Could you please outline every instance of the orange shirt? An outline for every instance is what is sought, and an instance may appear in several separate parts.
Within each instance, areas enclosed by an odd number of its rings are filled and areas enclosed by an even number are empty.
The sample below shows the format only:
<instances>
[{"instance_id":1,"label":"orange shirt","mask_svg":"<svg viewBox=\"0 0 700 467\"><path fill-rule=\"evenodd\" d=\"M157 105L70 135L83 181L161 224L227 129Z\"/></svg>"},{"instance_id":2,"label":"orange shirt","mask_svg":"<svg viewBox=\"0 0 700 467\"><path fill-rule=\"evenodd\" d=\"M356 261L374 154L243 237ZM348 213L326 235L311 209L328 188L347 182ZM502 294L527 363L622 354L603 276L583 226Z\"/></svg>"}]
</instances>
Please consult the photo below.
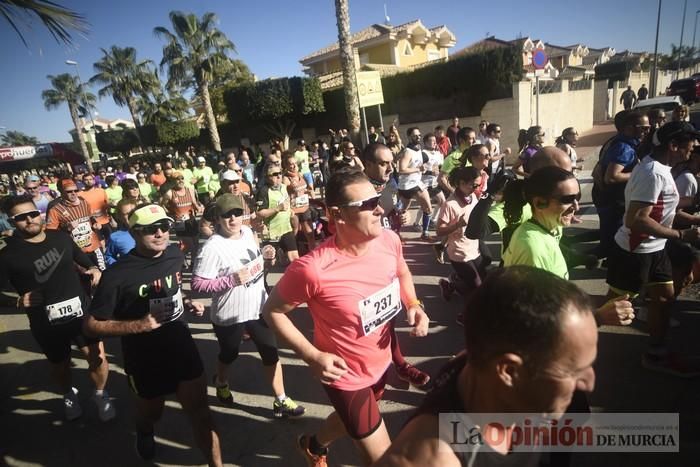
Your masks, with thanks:
<instances>
[{"instance_id":1,"label":"orange shirt","mask_svg":"<svg viewBox=\"0 0 700 467\"><path fill-rule=\"evenodd\" d=\"M62 230L68 233L73 239L76 244L86 253L90 253L96 250L100 247L100 243L99 238L92 228L92 213L87 201L79 197L79 205L70 205L66 204L60 198L49 206L46 219L46 229L51 230Z\"/></svg>"},{"instance_id":2,"label":"orange shirt","mask_svg":"<svg viewBox=\"0 0 700 467\"><path fill-rule=\"evenodd\" d=\"M152 185L156 188L160 187L162 185L166 182L166 178L163 172L159 174L153 173L150 178L151 182Z\"/></svg>"},{"instance_id":3,"label":"orange shirt","mask_svg":"<svg viewBox=\"0 0 700 467\"><path fill-rule=\"evenodd\" d=\"M99 223L103 225L109 223L108 209L109 211L108 198L105 190L99 187L95 187L89 190L79 192L79 196L87 201L91 211L92 215Z\"/></svg>"}]
</instances>

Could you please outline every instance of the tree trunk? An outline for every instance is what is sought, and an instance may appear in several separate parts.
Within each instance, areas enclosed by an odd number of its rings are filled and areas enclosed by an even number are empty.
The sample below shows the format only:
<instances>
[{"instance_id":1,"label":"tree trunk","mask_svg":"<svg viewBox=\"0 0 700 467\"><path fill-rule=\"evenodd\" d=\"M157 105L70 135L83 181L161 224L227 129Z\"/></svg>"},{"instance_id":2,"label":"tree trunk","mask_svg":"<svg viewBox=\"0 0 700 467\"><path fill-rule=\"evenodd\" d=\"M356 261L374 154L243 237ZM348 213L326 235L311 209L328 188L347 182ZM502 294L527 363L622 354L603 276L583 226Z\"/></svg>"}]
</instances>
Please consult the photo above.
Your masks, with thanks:
<instances>
[{"instance_id":1,"label":"tree trunk","mask_svg":"<svg viewBox=\"0 0 700 467\"><path fill-rule=\"evenodd\" d=\"M135 126L135 131L137 138L139 142L139 152L143 152L143 146L140 131L140 125L141 127L140 121L138 117L137 107L136 102L133 96L129 96L127 103L133 122Z\"/></svg>"},{"instance_id":2,"label":"tree trunk","mask_svg":"<svg viewBox=\"0 0 700 467\"><path fill-rule=\"evenodd\" d=\"M352 44L350 42L350 26L348 0L335 0L337 22L341 64L342 69L346 116L349 128L351 139L359 145L360 127L360 123L359 100L356 80L354 56Z\"/></svg>"},{"instance_id":3,"label":"tree trunk","mask_svg":"<svg viewBox=\"0 0 700 467\"><path fill-rule=\"evenodd\" d=\"M75 105L69 102L69 109L74 126L76 130L81 150L83 154L87 167L90 172L93 172L92 161L87 146L85 139L85 136L83 132L83 128L79 121L77 109Z\"/></svg>"},{"instance_id":4,"label":"tree trunk","mask_svg":"<svg viewBox=\"0 0 700 467\"><path fill-rule=\"evenodd\" d=\"M207 81L199 78L198 83L199 92L205 109L206 119L212 145L215 151L221 152L221 144L215 117L211 103Z\"/></svg>"}]
</instances>

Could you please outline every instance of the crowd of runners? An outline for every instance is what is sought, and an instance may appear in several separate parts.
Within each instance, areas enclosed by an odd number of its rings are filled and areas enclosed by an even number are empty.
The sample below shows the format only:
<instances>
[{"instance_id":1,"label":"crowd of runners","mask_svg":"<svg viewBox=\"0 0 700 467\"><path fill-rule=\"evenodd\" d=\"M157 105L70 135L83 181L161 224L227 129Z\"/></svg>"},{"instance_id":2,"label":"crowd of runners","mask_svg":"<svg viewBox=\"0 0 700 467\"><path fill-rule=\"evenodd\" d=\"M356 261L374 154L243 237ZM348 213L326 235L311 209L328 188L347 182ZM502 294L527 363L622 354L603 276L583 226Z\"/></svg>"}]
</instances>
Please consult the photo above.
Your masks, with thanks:
<instances>
[{"instance_id":1,"label":"crowd of runners","mask_svg":"<svg viewBox=\"0 0 700 467\"><path fill-rule=\"evenodd\" d=\"M271 413L275 418L302 417L306 410L286 393L277 338L299 355L322 385L334 410L314 433L300 434L296 446L310 465L325 466L331 443L345 435L353 439L363 463L382 465L537 465L538 453L508 455L508 442L471 452L454 452L438 432L438 413L544 413L555 419L567 412L590 411L585 393L593 391L598 325L628 326L635 318L634 299L644 306L650 339L641 361L646 368L685 378L698 375L668 340L672 303L685 286L700 278L698 176L700 169L699 131L683 120L663 121L656 112L623 111L614 118L618 134L604 145L593 165L593 200L600 218L600 241L596 250L584 251L565 228L576 222L581 192L576 176L584 161L576 155L577 130L567 127L552 146L539 125L520 132L517 151L501 146L501 125L482 121L477 128L460 127L458 118L425 134L413 126L402 135L393 125L387 133L370 128L370 143L360 150L343 130L332 131L330 141L300 142L289 151L274 141L265 154L249 148L224 152L219 158L189 152L128 162L122 170L49 174L26 173L12 178L12 189L4 189L0 222L5 246L0 252L0 275L18 293L17 307L26 312L33 337L48 360L69 421L81 417L82 407L71 377L71 345L77 345L88 362L99 418L106 422L117 415L106 388L110 370L102 338L120 335L124 369L133 394L137 453L147 461L158 457L154 433L166 398L174 394L189 418L196 444L210 465L222 465L221 447L207 397L207 384L213 384L219 404L231 406L235 396L228 385L243 338L255 343L272 393ZM405 360L395 328L398 319L407 321L415 338L428 335L430 320L403 255L404 233L414 228L434 250L436 262L451 264L454 273L438 282L443 299L462 301L454 324L464 326L465 344L439 374L430 375ZM392 444L378 406L389 371L416 387L430 391ZM214 374L208 376L187 323L187 313L209 317L219 348ZM569 268L607 268L608 295L597 303L568 280ZM312 341L286 314L306 303L314 325ZM501 265L485 240L500 233ZM273 288L266 277L271 268L285 271ZM193 296L212 298L208 308L185 292L185 274ZM567 456L553 456L549 465L567 465ZM414 199L418 208L414 227L410 221Z\"/></svg>"}]
</instances>

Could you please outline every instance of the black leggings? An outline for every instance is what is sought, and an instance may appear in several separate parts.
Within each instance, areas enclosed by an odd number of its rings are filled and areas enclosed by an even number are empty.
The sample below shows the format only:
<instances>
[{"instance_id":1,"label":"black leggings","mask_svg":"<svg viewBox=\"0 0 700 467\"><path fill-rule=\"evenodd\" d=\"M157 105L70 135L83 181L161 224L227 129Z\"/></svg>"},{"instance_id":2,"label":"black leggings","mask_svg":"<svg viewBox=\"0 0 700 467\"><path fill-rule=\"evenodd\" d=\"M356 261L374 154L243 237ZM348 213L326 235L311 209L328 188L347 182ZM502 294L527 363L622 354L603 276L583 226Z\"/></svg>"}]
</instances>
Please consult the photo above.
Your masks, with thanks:
<instances>
[{"instance_id":1,"label":"black leggings","mask_svg":"<svg viewBox=\"0 0 700 467\"><path fill-rule=\"evenodd\" d=\"M264 366L268 366L275 365L279 360L275 335L269 328L261 316L256 320L252 320L227 326L222 326L212 325L220 347L220 352L218 356L219 361L225 364L230 364L238 357L240 344L244 330L247 330L256 346L261 357Z\"/></svg>"}]
</instances>

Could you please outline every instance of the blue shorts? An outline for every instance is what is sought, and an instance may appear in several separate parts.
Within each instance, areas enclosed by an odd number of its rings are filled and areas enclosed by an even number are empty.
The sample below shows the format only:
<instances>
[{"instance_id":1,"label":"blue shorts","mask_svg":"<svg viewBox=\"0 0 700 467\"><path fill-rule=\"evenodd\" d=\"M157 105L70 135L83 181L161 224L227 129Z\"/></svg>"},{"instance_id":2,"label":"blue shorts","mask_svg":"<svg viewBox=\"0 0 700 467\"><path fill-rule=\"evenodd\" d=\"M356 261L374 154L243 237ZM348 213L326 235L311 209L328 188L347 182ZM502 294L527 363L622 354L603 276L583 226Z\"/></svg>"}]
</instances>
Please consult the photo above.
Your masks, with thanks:
<instances>
[{"instance_id":1,"label":"blue shorts","mask_svg":"<svg viewBox=\"0 0 700 467\"><path fill-rule=\"evenodd\" d=\"M315 185L314 184L313 177L311 173L309 172L305 172L307 173L303 173L303 177L308 185L311 186Z\"/></svg>"}]
</instances>

